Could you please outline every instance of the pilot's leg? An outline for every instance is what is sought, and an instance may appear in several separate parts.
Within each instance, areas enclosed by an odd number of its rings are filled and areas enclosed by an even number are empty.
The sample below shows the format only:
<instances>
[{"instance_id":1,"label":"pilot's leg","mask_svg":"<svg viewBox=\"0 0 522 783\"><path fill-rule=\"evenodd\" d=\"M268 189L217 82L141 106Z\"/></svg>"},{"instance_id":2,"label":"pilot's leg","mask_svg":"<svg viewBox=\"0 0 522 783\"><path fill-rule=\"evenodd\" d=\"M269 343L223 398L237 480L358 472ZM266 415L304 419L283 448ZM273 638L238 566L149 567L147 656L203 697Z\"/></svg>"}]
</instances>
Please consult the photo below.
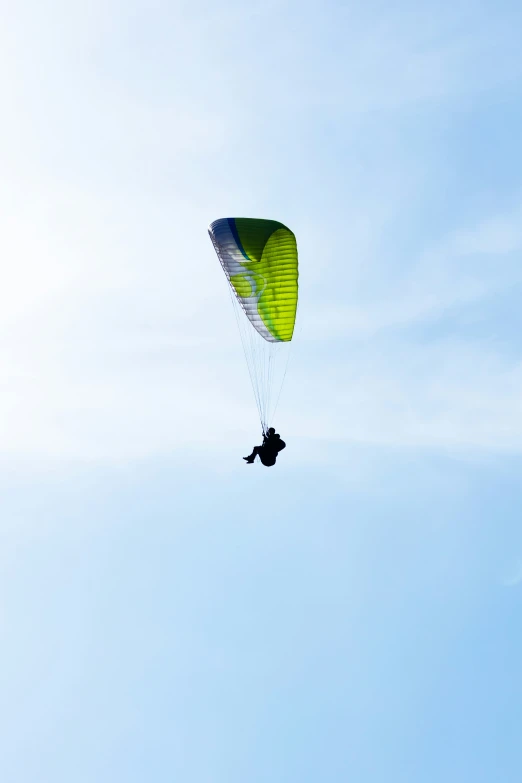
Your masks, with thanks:
<instances>
[{"instance_id":1,"label":"pilot's leg","mask_svg":"<svg viewBox=\"0 0 522 783\"><path fill-rule=\"evenodd\" d=\"M250 464L254 462L255 458L260 454L261 447L256 446L248 457L243 458L246 462Z\"/></svg>"}]
</instances>

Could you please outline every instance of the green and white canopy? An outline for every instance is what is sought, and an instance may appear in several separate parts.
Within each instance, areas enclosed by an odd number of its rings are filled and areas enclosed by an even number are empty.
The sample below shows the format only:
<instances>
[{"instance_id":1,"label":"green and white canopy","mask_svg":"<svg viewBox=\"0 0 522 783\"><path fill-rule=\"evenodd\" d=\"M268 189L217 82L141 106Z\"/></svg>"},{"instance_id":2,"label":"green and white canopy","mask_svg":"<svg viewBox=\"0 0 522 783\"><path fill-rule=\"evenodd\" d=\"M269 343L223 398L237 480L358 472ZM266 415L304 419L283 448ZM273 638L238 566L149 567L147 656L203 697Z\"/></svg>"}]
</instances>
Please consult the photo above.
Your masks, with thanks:
<instances>
[{"instance_id":1,"label":"green and white canopy","mask_svg":"<svg viewBox=\"0 0 522 783\"><path fill-rule=\"evenodd\" d=\"M265 434L275 413L287 367L289 349L294 332L298 297L298 258L296 240L293 232L281 223L273 220L245 218L223 218L212 223L209 228L210 237L229 283L238 325L262 426Z\"/></svg>"},{"instance_id":2,"label":"green and white canopy","mask_svg":"<svg viewBox=\"0 0 522 783\"><path fill-rule=\"evenodd\" d=\"M293 232L281 223L271 220L244 218L224 218L211 223L209 233L217 254L236 297L249 320L262 337L269 342L286 342L292 339L295 321L298 297L298 261L296 240Z\"/></svg>"}]
</instances>

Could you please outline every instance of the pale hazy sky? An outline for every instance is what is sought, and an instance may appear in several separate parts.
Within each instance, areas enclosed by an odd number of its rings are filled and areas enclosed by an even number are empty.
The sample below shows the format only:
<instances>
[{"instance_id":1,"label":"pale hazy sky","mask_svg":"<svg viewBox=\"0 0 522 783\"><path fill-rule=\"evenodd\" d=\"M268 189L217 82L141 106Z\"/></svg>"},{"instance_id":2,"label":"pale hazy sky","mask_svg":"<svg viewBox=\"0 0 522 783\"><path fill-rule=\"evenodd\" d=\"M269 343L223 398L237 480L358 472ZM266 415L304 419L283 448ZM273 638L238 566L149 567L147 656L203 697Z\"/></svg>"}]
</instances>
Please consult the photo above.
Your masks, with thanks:
<instances>
[{"instance_id":1,"label":"pale hazy sky","mask_svg":"<svg viewBox=\"0 0 522 783\"><path fill-rule=\"evenodd\" d=\"M521 500L522 438L522 53L522 9L516 2L252 2L0 2L0 252L2 275L0 290L0 768L4 783L317 783L520 783L522 772ZM275 218L294 229L300 252L300 314L291 364L275 423L289 445L273 471L241 461L258 437L257 416L223 275L206 232L212 219L233 215Z\"/></svg>"}]
</instances>

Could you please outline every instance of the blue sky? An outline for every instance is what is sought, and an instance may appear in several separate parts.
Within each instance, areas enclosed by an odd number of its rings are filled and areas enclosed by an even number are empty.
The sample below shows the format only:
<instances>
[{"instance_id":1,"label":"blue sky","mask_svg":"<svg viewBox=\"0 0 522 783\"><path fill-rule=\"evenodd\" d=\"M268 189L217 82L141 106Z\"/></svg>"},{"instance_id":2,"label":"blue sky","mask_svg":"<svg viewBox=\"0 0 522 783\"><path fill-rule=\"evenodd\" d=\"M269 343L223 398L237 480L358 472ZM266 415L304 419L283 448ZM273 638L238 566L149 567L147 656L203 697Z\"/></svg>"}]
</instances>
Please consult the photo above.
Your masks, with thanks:
<instances>
[{"instance_id":1,"label":"blue sky","mask_svg":"<svg viewBox=\"0 0 522 783\"><path fill-rule=\"evenodd\" d=\"M356 782L361 783L519 783L522 764L521 509L522 427L521 255L522 11L516 3L271 3L61 2L4 4L0 29L2 120L0 128L1 205L0 374L0 766L5 783L133 783L146 780L192 783ZM275 423L289 445L274 470L245 467L241 458L259 437L256 413L225 282L205 229L212 220L229 214L277 218L295 230L300 250L300 317L290 369Z\"/></svg>"}]
</instances>

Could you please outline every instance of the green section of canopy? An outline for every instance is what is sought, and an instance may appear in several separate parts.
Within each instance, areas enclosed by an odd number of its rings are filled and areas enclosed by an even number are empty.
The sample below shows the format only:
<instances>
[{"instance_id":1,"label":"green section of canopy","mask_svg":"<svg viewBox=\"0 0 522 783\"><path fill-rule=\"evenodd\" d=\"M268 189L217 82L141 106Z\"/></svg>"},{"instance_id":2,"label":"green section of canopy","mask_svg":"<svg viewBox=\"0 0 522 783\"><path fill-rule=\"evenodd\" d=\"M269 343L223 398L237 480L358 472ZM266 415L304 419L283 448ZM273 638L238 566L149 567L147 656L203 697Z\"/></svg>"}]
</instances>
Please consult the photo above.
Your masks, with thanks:
<instances>
[{"instance_id":1,"label":"green section of canopy","mask_svg":"<svg viewBox=\"0 0 522 783\"><path fill-rule=\"evenodd\" d=\"M257 262L261 261L264 248L271 235L276 231L285 227L280 223L276 221L270 220L243 218L234 218L233 220L237 234L242 248L250 260Z\"/></svg>"}]
</instances>

